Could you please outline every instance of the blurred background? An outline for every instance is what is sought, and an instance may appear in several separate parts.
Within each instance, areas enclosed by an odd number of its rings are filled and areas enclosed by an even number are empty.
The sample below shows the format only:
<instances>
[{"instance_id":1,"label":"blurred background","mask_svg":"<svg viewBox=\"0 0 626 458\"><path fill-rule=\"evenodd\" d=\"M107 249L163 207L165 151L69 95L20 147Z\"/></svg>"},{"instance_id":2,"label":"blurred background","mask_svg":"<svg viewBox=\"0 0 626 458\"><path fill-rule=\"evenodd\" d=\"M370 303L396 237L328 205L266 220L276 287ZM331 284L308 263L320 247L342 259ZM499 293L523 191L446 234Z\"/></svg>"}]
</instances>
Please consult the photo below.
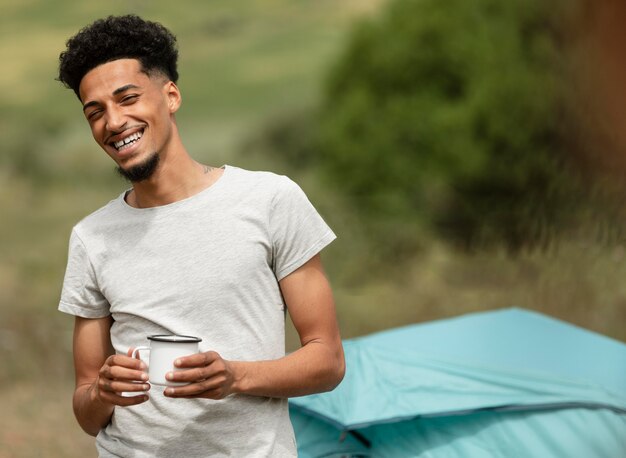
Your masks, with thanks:
<instances>
[{"instance_id":1,"label":"blurred background","mask_svg":"<svg viewBox=\"0 0 626 458\"><path fill-rule=\"evenodd\" d=\"M298 182L339 237L323 254L335 293L342 336L348 338L388 328L481 310L517 306L535 310L626 342L626 248L623 174L626 170L626 102L624 53L626 8L620 0L364 0L166 1L148 0L93 2L0 0L0 139L0 406L0 457L95 457L93 439L81 432L70 411L73 380L71 345L73 318L57 311L71 226L129 186L115 174L113 164L93 142L76 96L55 80L59 56L68 38L93 20L111 14L135 13L164 24L179 37L181 86L184 102L177 119L187 148L198 161L217 166L225 164L286 174ZM287 349L297 348L293 330L287 336Z\"/></svg>"}]
</instances>

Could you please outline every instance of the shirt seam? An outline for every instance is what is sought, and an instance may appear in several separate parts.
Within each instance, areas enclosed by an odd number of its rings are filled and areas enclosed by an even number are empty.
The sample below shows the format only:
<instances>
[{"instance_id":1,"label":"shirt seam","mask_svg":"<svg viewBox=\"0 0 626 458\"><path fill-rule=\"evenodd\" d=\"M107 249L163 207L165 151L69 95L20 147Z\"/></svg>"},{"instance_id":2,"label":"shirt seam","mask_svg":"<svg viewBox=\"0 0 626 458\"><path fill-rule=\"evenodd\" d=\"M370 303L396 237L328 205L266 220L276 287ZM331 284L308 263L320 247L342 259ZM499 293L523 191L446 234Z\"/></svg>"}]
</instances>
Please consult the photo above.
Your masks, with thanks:
<instances>
[{"instance_id":1,"label":"shirt seam","mask_svg":"<svg viewBox=\"0 0 626 458\"><path fill-rule=\"evenodd\" d=\"M329 229L312 245L297 258L286 266L283 267L280 271L276 273L276 278L280 281L303 265L316 254L333 241L336 237L333 231Z\"/></svg>"},{"instance_id":2,"label":"shirt seam","mask_svg":"<svg viewBox=\"0 0 626 458\"><path fill-rule=\"evenodd\" d=\"M97 290L104 298L106 301L106 298L99 284L98 278L94 264L92 260L89 252L86 245L81 237L78 232L78 228L74 227L74 233L78 241L82 247L84 251L86 257L89 263L89 267ZM79 308L82 310L87 310L83 307L78 305L73 305L66 302L60 301L60 304L64 304L73 308ZM86 280L84 277L81 283L81 290L85 290ZM110 307L109 310L106 314L100 316L106 316L110 315Z\"/></svg>"}]
</instances>

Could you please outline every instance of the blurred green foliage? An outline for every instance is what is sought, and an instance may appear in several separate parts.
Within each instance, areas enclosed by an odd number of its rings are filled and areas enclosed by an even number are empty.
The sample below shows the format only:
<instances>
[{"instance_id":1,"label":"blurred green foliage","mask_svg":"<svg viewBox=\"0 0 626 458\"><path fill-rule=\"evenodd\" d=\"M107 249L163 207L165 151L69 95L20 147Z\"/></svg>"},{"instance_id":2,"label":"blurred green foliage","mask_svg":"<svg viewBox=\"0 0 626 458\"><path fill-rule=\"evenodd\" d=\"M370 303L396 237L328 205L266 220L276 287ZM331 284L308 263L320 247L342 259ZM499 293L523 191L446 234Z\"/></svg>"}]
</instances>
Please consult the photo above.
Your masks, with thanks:
<instances>
[{"instance_id":1,"label":"blurred green foliage","mask_svg":"<svg viewBox=\"0 0 626 458\"><path fill-rule=\"evenodd\" d=\"M534 0L479 0L471 1L403 0L395 2L381 18L360 24L354 32L348 48L331 73L320 115L320 165L324 175L342 192L350 196L368 217L382 222L380 237L410 249L411 237L397 228L437 230L467 246L499 242L512 249L544 242L553 233L567 225L580 189L559 140L563 91L560 63L562 34L557 2Z\"/></svg>"}]
</instances>

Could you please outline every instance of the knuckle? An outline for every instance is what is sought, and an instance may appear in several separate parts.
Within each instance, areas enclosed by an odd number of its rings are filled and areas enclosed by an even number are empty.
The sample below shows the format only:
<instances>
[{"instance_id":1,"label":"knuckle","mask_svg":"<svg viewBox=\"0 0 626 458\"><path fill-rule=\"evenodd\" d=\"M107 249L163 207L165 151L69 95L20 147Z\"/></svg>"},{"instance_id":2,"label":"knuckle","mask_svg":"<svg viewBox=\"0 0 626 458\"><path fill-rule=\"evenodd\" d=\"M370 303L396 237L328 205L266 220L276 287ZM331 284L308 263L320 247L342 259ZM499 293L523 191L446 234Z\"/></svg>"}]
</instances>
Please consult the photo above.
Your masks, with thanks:
<instances>
[{"instance_id":1,"label":"knuckle","mask_svg":"<svg viewBox=\"0 0 626 458\"><path fill-rule=\"evenodd\" d=\"M203 367L202 369L198 370L197 378L195 379L200 380L206 380L210 378L212 373L211 369L207 367Z\"/></svg>"},{"instance_id":2,"label":"knuckle","mask_svg":"<svg viewBox=\"0 0 626 458\"><path fill-rule=\"evenodd\" d=\"M112 393L118 393L122 391L119 387L118 383L114 382L109 382L107 388L108 391Z\"/></svg>"},{"instance_id":3,"label":"knuckle","mask_svg":"<svg viewBox=\"0 0 626 458\"><path fill-rule=\"evenodd\" d=\"M220 355L217 352L213 351L209 351L206 353L207 361L209 363L220 359Z\"/></svg>"},{"instance_id":4,"label":"knuckle","mask_svg":"<svg viewBox=\"0 0 626 458\"><path fill-rule=\"evenodd\" d=\"M116 378L116 374L118 371L117 367L115 365L107 370L106 375L108 379L112 379Z\"/></svg>"},{"instance_id":5,"label":"knuckle","mask_svg":"<svg viewBox=\"0 0 626 458\"><path fill-rule=\"evenodd\" d=\"M226 372L226 366L222 363L220 363L216 365L216 374L220 376L220 377L224 377L224 375Z\"/></svg>"},{"instance_id":6,"label":"knuckle","mask_svg":"<svg viewBox=\"0 0 626 458\"><path fill-rule=\"evenodd\" d=\"M105 390L101 389L98 391L99 398L108 402L112 401L111 400L112 394Z\"/></svg>"},{"instance_id":7,"label":"knuckle","mask_svg":"<svg viewBox=\"0 0 626 458\"><path fill-rule=\"evenodd\" d=\"M199 376L200 372L199 370L184 370L186 371L181 371L174 374L176 375L178 380L182 382L193 382L197 380L199 380L200 374Z\"/></svg>"},{"instance_id":8,"label":"knuckle","mask_svg":"<svg viewBox=\"0 0 626 458\"><path fill-rule=\"evenodd\" d=\"M124 370L119 366L115 366L109 369L109 378L116 379L122 378Z\"/></svg>"}]
</instances>

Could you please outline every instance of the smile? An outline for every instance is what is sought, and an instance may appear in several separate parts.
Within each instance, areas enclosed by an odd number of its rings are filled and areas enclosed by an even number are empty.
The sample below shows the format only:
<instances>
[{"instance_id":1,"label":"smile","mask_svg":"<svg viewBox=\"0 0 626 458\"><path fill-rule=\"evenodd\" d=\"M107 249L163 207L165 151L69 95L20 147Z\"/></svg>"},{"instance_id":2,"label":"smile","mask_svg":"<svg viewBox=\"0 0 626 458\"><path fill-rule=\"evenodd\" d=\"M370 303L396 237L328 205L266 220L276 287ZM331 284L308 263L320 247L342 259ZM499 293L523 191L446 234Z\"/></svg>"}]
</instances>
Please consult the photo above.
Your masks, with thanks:
<instances>
[{"instance_id":1,"label":"smile","mask_svg":"<svg viewBox=\"0 0 626 458\"><path fill-rule=\"evenodd\" d=\"M121 151L131 146L139 140L143 136L143 131L139 131L128 136L116 142L113 142L113 146L119 151Z\"/></svg>"}]
</instances>

